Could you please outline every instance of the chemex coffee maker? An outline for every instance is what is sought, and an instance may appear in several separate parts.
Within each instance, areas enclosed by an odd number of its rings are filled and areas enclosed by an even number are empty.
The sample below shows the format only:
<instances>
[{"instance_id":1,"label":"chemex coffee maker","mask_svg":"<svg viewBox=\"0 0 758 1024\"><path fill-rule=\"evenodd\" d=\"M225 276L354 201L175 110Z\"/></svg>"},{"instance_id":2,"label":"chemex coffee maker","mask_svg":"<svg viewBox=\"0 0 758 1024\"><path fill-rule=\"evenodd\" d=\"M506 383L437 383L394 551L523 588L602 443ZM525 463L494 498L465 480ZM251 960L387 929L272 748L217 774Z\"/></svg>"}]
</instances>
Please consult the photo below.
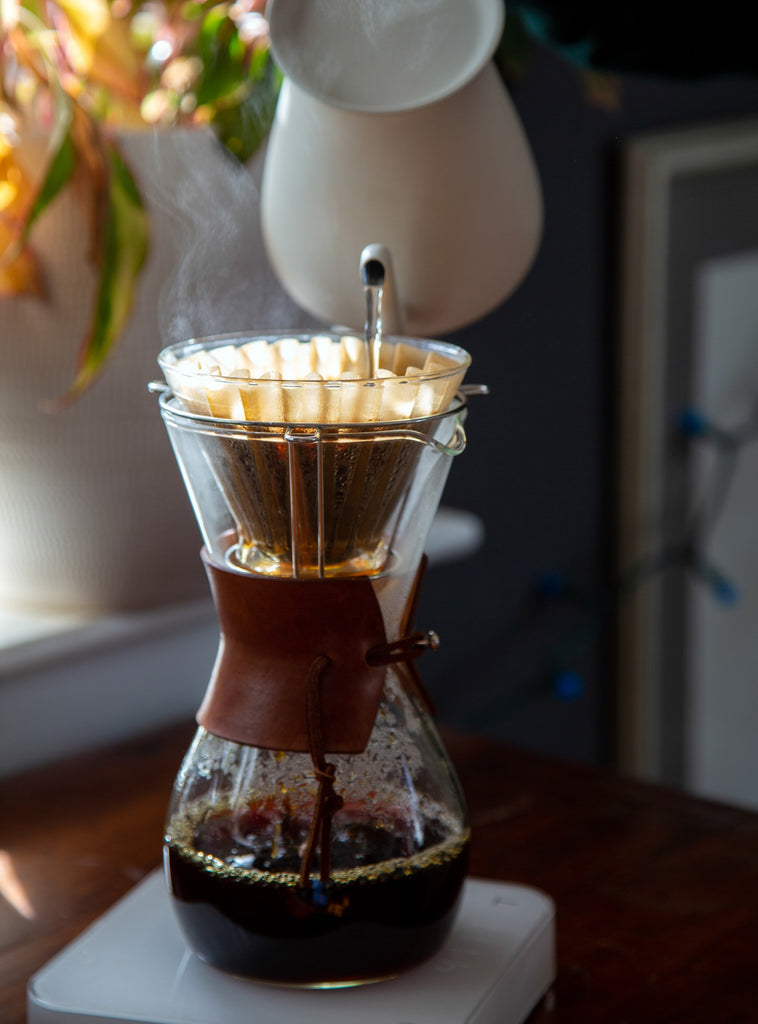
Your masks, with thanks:
<instances>
[{"instance_id":1,"label":"chemex coffee maker","mask_svg":"<svg viewBox=\"0 0 758 1024\"><path fill-rule=\"evenodd\" d=\"M221 626L221 643L209 688L197 717L199 728L177 778L166 829L165 866L174 907L190 945L205 962L262 981L337 987L392 976L436 953L451 927L466 870L469 835L462 795L434 727L416 659L438 639L416 629L413 621L423 573L423 548L453 457L463 451L466 398L460 386L470 358L461 348L439 342L382 336L375 316L364 338L345 332L249 335L198 340L168 348L159 357L170 390L161 396L161 409L204 539L203 556ZM371 258L363 267L369 304L380 311L382 264Z\"/></svg>"}]
</instances>

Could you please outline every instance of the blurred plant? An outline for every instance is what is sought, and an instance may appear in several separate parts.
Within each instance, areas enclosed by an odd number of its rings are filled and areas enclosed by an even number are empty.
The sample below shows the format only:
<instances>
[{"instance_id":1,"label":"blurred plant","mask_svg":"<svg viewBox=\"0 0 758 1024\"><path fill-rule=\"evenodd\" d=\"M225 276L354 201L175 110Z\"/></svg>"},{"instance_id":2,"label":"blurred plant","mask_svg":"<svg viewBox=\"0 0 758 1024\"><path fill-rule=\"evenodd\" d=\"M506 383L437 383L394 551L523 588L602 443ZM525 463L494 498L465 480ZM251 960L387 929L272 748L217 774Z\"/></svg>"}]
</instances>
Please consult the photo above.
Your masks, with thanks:
<instances>
[{"instance_id":1,"label":"blurred plant","mask_svg":"<svg viewBox=\"0 0 758 1024\"><path fill-rule=\"evenodd\" d=\"M44 270L29 240L33 224L64 187L72 187L85 206L90 255L97 274L97 289L88 330L81 344L75 376L62 401L77 398L95 380L126 322L149 243L148 215L132 175L120 150L115 130L145 127L210 126L228 151L243 162L264 140L272 119L281 78L270 56L262 0L0 0L0 302L22 294L45 297ZM29 168L23 161L20 144L26 135L44 131L47 142L44 167Z\"/></svg>"},{"instance_id":2,"label":"blurred plant","mask_svg":"<svg viewBox=\"0 0 758 1024\"><path fill-rule=\"evenodd\" d=\"M533 13L528 3L514 6L508 5L504 30L495 55L495 63L509 88L515 89L527 73L535 45L543 38L535 28ZM619 112L621 104L622 83L619 76L608 71L581 64L571 52L562 51L562 55L571 65L577 73L577 79L587 104L611 113Z\"/></svg>"}]
</instances>

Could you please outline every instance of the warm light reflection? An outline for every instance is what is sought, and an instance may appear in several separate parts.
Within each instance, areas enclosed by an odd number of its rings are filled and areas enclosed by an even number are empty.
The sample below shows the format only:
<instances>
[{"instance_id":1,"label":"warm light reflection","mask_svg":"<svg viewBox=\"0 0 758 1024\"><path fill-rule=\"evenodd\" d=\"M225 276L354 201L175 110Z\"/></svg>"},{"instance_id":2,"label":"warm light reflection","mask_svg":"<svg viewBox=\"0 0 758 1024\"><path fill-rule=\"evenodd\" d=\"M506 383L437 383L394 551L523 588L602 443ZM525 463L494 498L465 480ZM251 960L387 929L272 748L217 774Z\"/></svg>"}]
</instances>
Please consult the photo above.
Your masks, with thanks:
<instances>
[{"instance_id":1,"label":"warm light reflection","mask_svg":"<svg viewBox=\"0 0 758 1024\"><path fill-rule=\"evenodd\" d=\"M28 920L33 920L36 916L36 912L23 885L17 875L11 855L6 851L0 850L0 895L23 917Z\"/></svg>"}]
</instances>

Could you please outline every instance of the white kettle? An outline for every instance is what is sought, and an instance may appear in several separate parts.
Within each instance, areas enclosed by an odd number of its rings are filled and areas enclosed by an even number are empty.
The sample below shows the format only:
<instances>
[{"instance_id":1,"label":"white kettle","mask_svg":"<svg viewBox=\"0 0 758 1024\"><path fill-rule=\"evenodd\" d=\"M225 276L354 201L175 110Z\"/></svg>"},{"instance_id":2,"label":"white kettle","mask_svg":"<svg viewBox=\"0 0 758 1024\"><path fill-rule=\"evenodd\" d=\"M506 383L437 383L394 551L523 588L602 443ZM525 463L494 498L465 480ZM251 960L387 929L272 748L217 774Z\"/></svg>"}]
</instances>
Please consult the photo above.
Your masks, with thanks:
<instances>
[{"instance_id":1,"label":"white kettle","mask_svg":"<svg viewBox=\"0 0 758 1024\"><path fill-rule=\"evenodd\" d=\"M356 268L366 243L380 242L393 254L396 307L405 333L433 337L473 322L500 304L519 284L535 257L542 231L541 193L534 161L513 104L491 59L503 29L503 0L270 0L268 11L272 50L285 78L267 148L261 190L261 225L270 263L286 290L305 311L326 322L361 327L366 307L356 283Z\"/></svg>"}]
</instances>

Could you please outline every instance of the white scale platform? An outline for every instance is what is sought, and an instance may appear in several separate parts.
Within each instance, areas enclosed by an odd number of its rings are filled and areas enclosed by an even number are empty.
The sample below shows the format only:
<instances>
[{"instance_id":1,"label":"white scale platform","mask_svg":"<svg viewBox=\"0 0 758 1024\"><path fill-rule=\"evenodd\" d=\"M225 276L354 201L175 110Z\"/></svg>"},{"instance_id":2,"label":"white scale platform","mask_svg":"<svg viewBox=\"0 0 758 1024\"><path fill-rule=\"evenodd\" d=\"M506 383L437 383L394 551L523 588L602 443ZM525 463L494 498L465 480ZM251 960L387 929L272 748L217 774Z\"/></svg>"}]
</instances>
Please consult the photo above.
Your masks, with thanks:
<instances>
[{"instance_id":1,"label":"white scale platform","mask_svg":"<svg viewBox=\"0 0 758 1024\"><path fill-rule=\"evenodd\" d=\"M330 990L279 988L228 976L202 963L189 951L175 921L161 872L155 871L36 974L28 985L28 1024L357 1024L521 1024L554 980L554 905L547 895L528 887L471 879L466 880L461 910L446 946L429 962L395 979L364 986Z\"/></svg>"}]
</instances>

